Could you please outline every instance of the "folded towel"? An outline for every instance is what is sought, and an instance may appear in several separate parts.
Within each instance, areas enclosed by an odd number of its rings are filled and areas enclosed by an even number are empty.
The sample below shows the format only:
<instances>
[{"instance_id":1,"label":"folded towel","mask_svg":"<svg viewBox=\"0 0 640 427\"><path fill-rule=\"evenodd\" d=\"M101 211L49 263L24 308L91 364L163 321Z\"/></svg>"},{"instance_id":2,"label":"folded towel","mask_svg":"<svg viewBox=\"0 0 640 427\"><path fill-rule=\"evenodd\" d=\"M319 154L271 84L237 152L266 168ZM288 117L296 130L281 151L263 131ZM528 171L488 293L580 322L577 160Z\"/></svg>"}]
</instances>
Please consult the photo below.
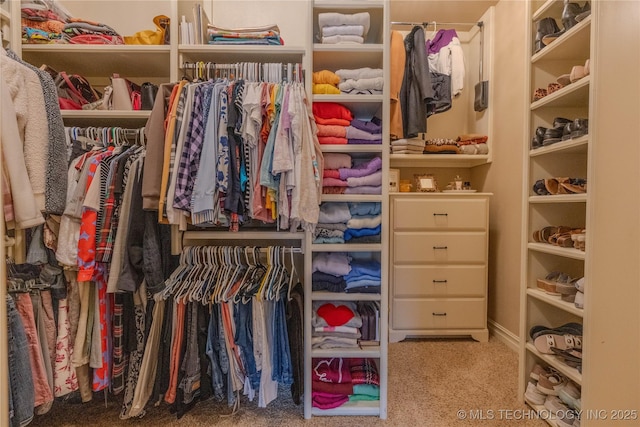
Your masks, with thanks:
<instances>
[{"instance_id":1,"label":"folded towel","mask_svg":"<svg viewBox=\"0 0 640 427\"><path fill-rule=\"evenodd\" d=\"M316 124L333 125L345 126L345 127L350 125L350 121L345 119L333 118L325 118L314 116L314 118L316 122Z\"/></svg>"},{"instance_id":2,"label":"folded towel","mask_svg":"<svg viewBox=\"0 0 640 427\"><path fill-rule=\"evenodd\" d=\"M457 145L426 145L423 152L431 154L435 153L446 154L459 154L459 149Z\"/></svg>"},{"instance_id":3,"label":"folded towel","mask_svg":"<svg viewBox=\"0 0 640 427\"><path fill-rule=\"evenodd\" d=\"M478 154L488 154L488 145L484 143L480 144L477 144L463 145L459 147L459 150L460 154L469 154L473 155Z\"/></svg>"},{"instance_id":4,"label":"folded towel","mask_svg":"<svg viewBox=\"0 0 640 427\"><path fill-rule=\"evenodd\" d=\"M370 175L375 172L381 170L382 165L382 161L380 157L375 157L370 160L359 164L355 166L347 168L339 168L340 178L345 180L351 177L361 177L365 176Z\"/></svg>"},{"instance_id":5,"label":"folded towel","mask_svg":"<svg viewBox=\"0 0 640 427\"><path fill-rule=\"evenodd\" d=\"M371 186L377 186L381 185L382 181L382 171L380 170L372 174L360 177L353 177L347 178L348 187Z\"/></svg>"},{"instance_id":6,"label":"folded towel","mask_svg":"<svg viewBox=\"0 0 640 427\"><path fill-rule=\"evenodd\" d=\"M392 146L392 153L394 153L402 151L409 151L419 153L423 152L424 148L424 146L420 147L418 146L406 145L395 145L397 146Z\"/></svg>"},{"instance_id":7,"label":"folded towel","mask_svg":"<svg viewBox=\"0 0 640 427\"><path fill-rule=\"evenodd\" d=\"M319 84L315 83L313 83L313 89L312 87L313 94L339 94L341 93L340 89L333 85L324 83Z\"/></svg>"},{"instance_id":8,"label":"folded towel","mask_svg":"<svg viewBox=\"0 0 640 427\"><path fill-rule=\"evenodd\" d=\"M397 149L399 150L394 149L392 152L392 154L422 154L425 152L422 150L417 150L401 149Z\"/></svg>"},{"instance_id":9,"label":"folded towel","mask_svg":"<svg viewBox=\"0 0 640 427\"><path fill-rule=\"evenodd\" d=\"M383 91L382 90L372 89L364 89L360 90L356 89L346 91L342 90L340 94L357 95L382 95Z\"/></svg>"},{"instance_id":10,"label":"folded towel","mask_svg":"<svg viewBox=\"0 0 640 427\"><path fill-rule=\"evenodd\" d=\"M348 187L329 187L323 186L322 189L322 194L345 194Z\"/></svg>"},{"instance_id":11,"label":"folded towel","mask_svg":"<svg viewBox=\"0 0 640 427\"><path fill-rule=\"evenodd\" d=\"M381 139L381 134L372 134L354 127L353 126L349 126L345 128L346 138L351 139L377 140Z\"/></svg>"},{"instance_id":12,"label":"folded towel","mask_svg":"<svg viewBox=\"0 0 640 427\"><path fill-rule=\"evenodd\" d=\"M425 141L421 139L399 139L391 141L391 145L393 146L398 145L407 145L418 146L422 149L425 145Z\"/></svg>"},{"instance_id":13,"label":"folded towel","mask_svg":"<svg viewBox=\"0 0 640 427\"><path fill-rule=\"evenodd\" d=\"M340 77L336 74L331 71L327 70L322 70L313 73L313 83L318 84L326 84L337 85L340 81Z\"/></svg>"},{"instance_id":14,"label":"folded towel","mask_svg":"<svg viewBox=\"0 0 640 427\"><path fill-rule=\"evenodd\" d=\"M363 12L352 14L345 14L333 12L318 13L318 18L319 28L344 25L359 25L363 26L363 37L367 36L370 26L370 16L369 12Z\"/></svg>"},{"instance_id":15,"label":"folded towel","mask_svg":"<svg viewBox=\"0 0 640 427\"><path fill-rule=\"evenodd\" d=\"M348 186L347 182L343 180L327 177L329 178L323 178L322 185L328 187L344 187Z\"/></svg>"},{"instance_id":16,"label":"folded towel","mask_svg":"<svg viewBox=\"0 0 640 427\"><path fill-rule=\"evenodd\" d=\"M364 68L350 69L339 69L334 73L339 76L341 80L345 80L352 79L356 80L366 78L375 78L384 76L382 68L378 68L362 67Z\"/></svg>"},{"instance_id":17,"label":"folded towel","mask_svg":"<svg viewBox=\"0 0 640 427\"><path fill-rule=\"evenodd\" d=\"M324 169L333 169L348 168L352 167L352 159L350 155L346 153L323 153L324 161Z\"/></svg>"},{"instance_id":18,"label":"folded towel","mask_svg":"<svg viewBox=\"0 0 640 427\"><path fill-rule=\"evenodd\" d=\"M328 119L338 118L339 119L353 120L353 114L348 108L341 104L334 102L315 102L312 106L313 116Z\"/></svg>"},{"instance_id":19,"label":"folded towel","mask_svg":"<svg viewBox=\"0 0 640 427\"><path fill-rule=\"evenodd\" d=\"M346 138L336 137L327 136L325 137L318 137L319 144L326 145L337 144L342 145L347 144L347 140Z\"/></svg>"},{"instance_id":20,"label":"folded towel","mask_svg":"<svg viewBox=\"0 0 640 427\"><path fill-rule=\"evenodd\" d=\"M335 125L327 125L317 124L318 129L317 134L318 137L324 137L328 136L337 137L343 138L347 136L347 127Z\"/></svg>"},{"instance_id":21,"label":"folded towel","mask_svg":"<svg viewBox=\"0 0 640 427\"><path fill-rule=\"evenodd\" d=\"M484 141L485 143L488 139L489 138L485 135L472 133L473 134L463 134L459 135L456 141L462 141L473 140L484 139L483 143ZM336 75L338 75L336 71Z\"/></svg>"},{"instance_id":22,"label":"folded towel","mask_svg":"<svg viewBox=\"0 0 640 427\"><path fill-rule=\"evenodd\" d=\"M347 187L345 188L343 194L366 194L381 195L381 185L377 186L369 186ZM323 189L323 194L324 192L324 187ZM331 194L329 193L324 193L327 194Z\"/></svg>"},{"instance_id":23,"label":"folded towel","mask_svg":"<svg viewBox=\"0 0 640 427\"><path fill-rule=\"evenodd\" d=\"M364 38L359 36L353 35L333 35L335 36L322 37L322 44L344 44L349 43L364 44Z\"/></svg>"},{"instance_id":24,"label":"folded towel","mask_svg":"<svg viewBox=\"0 0 640 427\"><path fill-rule=\"evenodd\" d=\"M349 79L339 83L338 87L341 91L346 92L356 90L360 91L367 90L371 90L382 91L384 83L384 77L375 77L373 78Z\"/></svg>"},{"instance_id":25,"label":"folded towel","mask_svg":"<svg viewBox=\"0 0 640 427\"><path fill-rule=\"evenodd\" d=\"M370 121L366 121L354 118L351 122L351 126L360 130L367 132L371 134L381 134L382 130L382 126L381 119L377 117L373 117Z\"/></svg>"},{"instance_id":26,"label":"folded towel","mask_svg":"<svg viewBox=\"0 0 640 427\"><path fill-rule=\"evenodd\" d=\"M351 218L351 214L347 203L337 202L332 202L328 203L323 203L320 207L318 222L323 223L345 223Z\"/></svg>"},{"instance_id":27,"label":"folded towel","mask_svg":"<svg viewBox=\"0 0 640 427\"><path fill-rule=\"evenodd\" d=\"M339 170L333 169L324 169L323 172L323 178L329 177L334 178L340 179L340 175Z\"/></svg>"},{"instance_id":28,"label":"folded towel","mask_svg":"<svg viewBox=\"0 0 640 427\"><path fill-rule=\"evenodd\" d=\"M348 35L363 36L364 32L364 25L338 25L336 26L328 26L322 27L322 36L325 37L339 35Z\"/></svg>"},{"instance_id":29,"label":"folded towel","mask_svg":"<svg viewBox=\"0 0 640 427\"><path fill-rule=\"evenodd\" d=\"M350 229L374 228L381 224L382 219L381 215L377 215L373 216L369 216L353 217L347 222L347 227Z\"/></svg>"}]
</instances>

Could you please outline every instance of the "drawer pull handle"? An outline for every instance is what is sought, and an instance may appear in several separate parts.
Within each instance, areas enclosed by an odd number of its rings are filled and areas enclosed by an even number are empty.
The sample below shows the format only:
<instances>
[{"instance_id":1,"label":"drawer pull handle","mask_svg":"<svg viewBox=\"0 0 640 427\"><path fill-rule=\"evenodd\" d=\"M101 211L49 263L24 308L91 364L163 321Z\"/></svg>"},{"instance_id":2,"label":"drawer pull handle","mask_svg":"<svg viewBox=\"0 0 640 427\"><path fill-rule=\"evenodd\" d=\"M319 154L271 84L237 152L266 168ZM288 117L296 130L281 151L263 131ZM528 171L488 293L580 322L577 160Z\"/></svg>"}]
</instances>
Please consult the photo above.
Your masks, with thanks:
<instances>
[{"instance_id":1,"label":"drawer pull handle","mask_svg":"<svg viewBox=\"0 0 640 427\"><path fill-rule=\"evenodd\" d=\"M436 250L445 250L449 247L445 246L433 246L433 249Z\"/></svg>"},{"instance_id":2,"label":"drawer pull handle","mask_svg":"<svg viewBox=\"0 0 640 427\"><path fill-rule=\"evenodd\" d=\"M448 216L448 214L446 213L433 213L433 216Z\"/></svg>"},{"instance_id":3,"label":"drawer pull handle","mask_svg":"<svg viewBox=\"0 0 640 427\"><path fill-rule=\"evenodd\" d=\"M445 312L432 312L432 315L435 316L445 316L448 314Z\"/></svg>"},{"instance_id":4,"label":"drawer pull handle","mask_svg":"<svg viewBox=\"0 0 640 427\"><path fill-rule=\"evenodd\" d=\"M435 280L435 279L431 281L434 283L447 283L447 282L446 278L445 280Z\"/></svg>"}]
</instances>

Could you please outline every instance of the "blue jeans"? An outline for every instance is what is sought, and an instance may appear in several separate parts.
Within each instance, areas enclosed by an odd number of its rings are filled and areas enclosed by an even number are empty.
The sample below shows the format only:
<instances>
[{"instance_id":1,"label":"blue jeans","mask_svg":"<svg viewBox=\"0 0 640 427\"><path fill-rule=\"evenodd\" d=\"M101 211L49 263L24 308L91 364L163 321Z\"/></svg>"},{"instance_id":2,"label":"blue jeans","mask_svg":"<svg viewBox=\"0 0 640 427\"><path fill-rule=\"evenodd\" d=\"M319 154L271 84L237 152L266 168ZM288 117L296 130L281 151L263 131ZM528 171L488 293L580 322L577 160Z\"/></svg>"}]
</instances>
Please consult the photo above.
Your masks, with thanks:
<instances>
[{"instance_id":1,"label":"blue jeans","mask_svg":"<svg viewBox=\"0 0 640 427\"><path fill-rule=\"evenodd\" d=\"M260 372L257 371L253 350L252 317L252 299L246 304L239 303L234 306L234 322L236 329L234 340L236 344L240 349L241 358L247 375L254 390L258 390L260 383Z\"/></svg>"},{"instance_id":2,"label":"blue jeans","mask_svg":"<svg viewBox=\"0 0 640 427\"><path fill-rule=\"evenodd\" d=\"M221 329L221 319L220 315L219 304L212 305L206 347L206 353L211 362L211 373L212 385L214 396L218 401L222 401L224 397L224 378L219 358L218 356L221 355L226 363L227 371L228 373L228 359L226 356L224 346L221 351L219 338L220 336L219 332Z\"/></svg>"},{"instance_id":3,"label":"blue jeans","mask_svg":"<svg viewBox=\"0 0 640 427\"><path fill-rule=\"evenodd\" d=\"M286 295L282 295L278 301L267 303L272 305L272 311L273 320L271 323L267 318L267 324L272 326L272 346L271 350L272 370L272 379L280 384L289 385L293 384L293 375L286 319L285 304Z\"/></svg>"},{"instance_id":4,"label":"blue jeans","mask_svg":"<svg viewBox=\"0 0 640 427\"><path fill-rule=\"evenodd\" d=\"M10 296L7 296L6 301L7 305L8 327L8 353L9 375L9 414L12 427L24 427L32 421L34 416L34 406L35 400L32 374L28 349L28 344L23 324L14 302Z\"/></svg>"}]
</instances>

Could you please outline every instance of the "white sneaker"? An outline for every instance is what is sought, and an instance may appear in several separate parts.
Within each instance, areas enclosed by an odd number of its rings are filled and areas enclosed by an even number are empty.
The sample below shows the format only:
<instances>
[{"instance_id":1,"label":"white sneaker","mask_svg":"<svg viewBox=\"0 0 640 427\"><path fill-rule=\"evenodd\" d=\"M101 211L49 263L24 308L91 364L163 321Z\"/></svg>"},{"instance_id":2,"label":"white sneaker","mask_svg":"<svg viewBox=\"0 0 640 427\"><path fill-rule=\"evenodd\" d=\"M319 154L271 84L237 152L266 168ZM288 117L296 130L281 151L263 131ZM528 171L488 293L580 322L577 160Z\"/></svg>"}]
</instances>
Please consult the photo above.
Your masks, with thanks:
<instances>
[{"instance_id":1,"label":"white sneaker","mask_svg":"<svg viewBox=\"0 0 640 427\"><path fill-rule=\"evenodd\" d=\"M525 399L531 403L537 405L543 405L546 399L546 395L538 390L536 386L533 382L529 382L526 389L525 394Z\"/></svg>"}]
</instances>

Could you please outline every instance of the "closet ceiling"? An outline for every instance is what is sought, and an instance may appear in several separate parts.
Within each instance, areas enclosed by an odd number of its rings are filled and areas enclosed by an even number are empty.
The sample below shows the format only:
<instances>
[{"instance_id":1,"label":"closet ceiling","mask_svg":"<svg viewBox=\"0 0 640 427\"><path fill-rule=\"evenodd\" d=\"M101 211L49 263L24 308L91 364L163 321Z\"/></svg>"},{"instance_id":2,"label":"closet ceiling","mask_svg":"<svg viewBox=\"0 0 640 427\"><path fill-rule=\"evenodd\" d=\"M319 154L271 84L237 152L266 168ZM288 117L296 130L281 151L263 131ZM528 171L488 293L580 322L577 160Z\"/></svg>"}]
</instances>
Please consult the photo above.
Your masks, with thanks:
<instances>
[{"instance_id":1,"label":"closet ceiling","mask_svg":"<svg viewBox=\"0 0 640 427\"><path fill-rule=\"evenodd\" d=\"M433 1L429 0L390 0L390 15L392 21L425 22L477 22L488 8L498 3L498 0L437 0Z\"/></svg>"}]
</instances>

